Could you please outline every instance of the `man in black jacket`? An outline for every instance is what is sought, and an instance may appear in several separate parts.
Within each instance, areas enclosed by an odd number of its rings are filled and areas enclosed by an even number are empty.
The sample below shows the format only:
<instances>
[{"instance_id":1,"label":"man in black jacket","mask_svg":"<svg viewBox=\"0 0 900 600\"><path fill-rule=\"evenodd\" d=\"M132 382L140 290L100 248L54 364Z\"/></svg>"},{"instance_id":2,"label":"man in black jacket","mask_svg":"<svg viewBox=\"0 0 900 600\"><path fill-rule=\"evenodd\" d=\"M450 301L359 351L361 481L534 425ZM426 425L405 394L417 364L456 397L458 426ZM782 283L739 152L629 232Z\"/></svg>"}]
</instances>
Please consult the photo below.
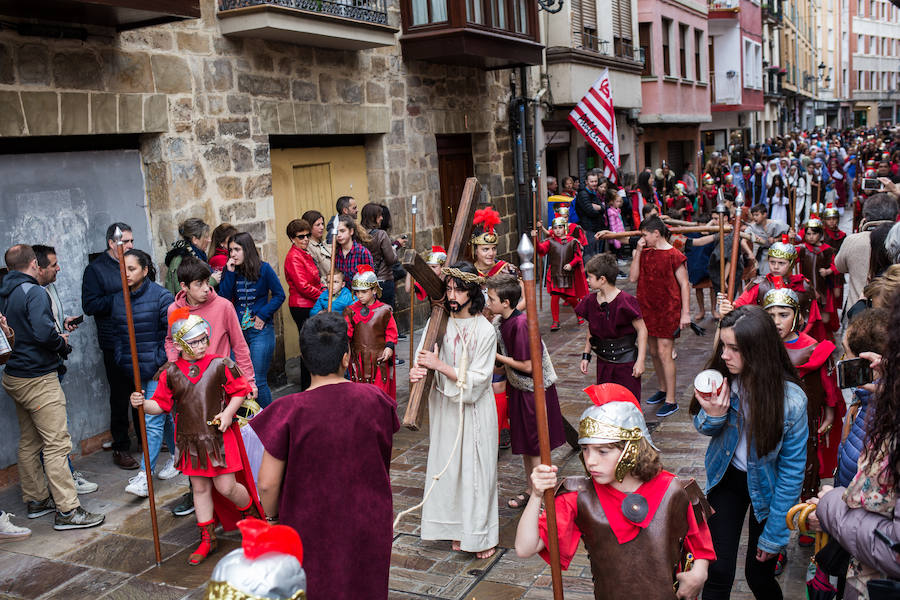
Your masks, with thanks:
<instances>
[{"instance_id":1,"label":"man in black jacket","mask_svg":"<svg viewBox=\"0 0 900 600\"><path fill-rule=\"evenodd\" d=\"M28 518L36 518L55 511L54 529L61 530L92 527L103 523L105 515L89 513L81 507L73 478L68 466L68 457L72 447L66 421L66 399L58 378L63 359L70 351L67 333L58 333L53 317L50 298L37 279L40 270L33 248L20 243L7 250L4 259L10 271L0 286L0 312L6 315L8 324L16 333L15 347L6 365L1 384L14 401L20 428L18 455L18 468L24 500L27 504Z\"/></svg>"},{"instance_id":2,"label":"man in black jacket","mask_svg":"<svg viewBox=\"0 0 900 600\"><path fill-rule=\"evenodd\" d=\"M103 353L104 365L110 392L110 431L112 436L113 463L123 469L136 469L140 466L130 453L129 423L128 416L130 404L129 397L133 391L133 382L117 365L114 357L115 341L115 326L111 313L114 296L122 294L121 277L116 248L115 233L116 228L122 231L122 239L125 251L132 249L134 244L133 234L129 225L122 223L114 223L107 228L106 236L107 250L85 267L82 285L82 306L86 315L94 316L99 345ZM138 427L138 411L132 408L132 419L136 432Z\"/></svg>"},{"instance_id":3,"label":"man in black jacket","mask_svg":"<svg viewBox=\"0 0 900 600\"><path fill-rule=\"evenodd\" d=\"M583 253L583 259L585 263L595 254L601 251L598 247L598 242L595 238L595 234L599 231L607 229L606 206L604 200L600 198L598 193L599 181L599 174L592 170L587 174L585 181L586 185L577 192L575 203L580 225L584 229L588 244Z\"/></svg>"}]
</instances>

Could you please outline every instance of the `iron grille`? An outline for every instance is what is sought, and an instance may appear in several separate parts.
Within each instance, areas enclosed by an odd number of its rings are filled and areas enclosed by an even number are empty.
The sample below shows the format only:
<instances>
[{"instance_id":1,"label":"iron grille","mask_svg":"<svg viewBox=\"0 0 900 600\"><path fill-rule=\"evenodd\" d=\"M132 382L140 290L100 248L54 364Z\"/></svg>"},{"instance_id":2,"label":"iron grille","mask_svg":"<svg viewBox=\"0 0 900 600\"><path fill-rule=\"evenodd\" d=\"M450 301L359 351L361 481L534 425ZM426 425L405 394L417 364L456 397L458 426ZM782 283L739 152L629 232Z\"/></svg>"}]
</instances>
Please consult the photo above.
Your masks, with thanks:
<instances>
[{"instance_id":1,"label":"iron grille","mask_svg":"<svg viewBox=\"0 0 900 600\"><path fill-rule=\"evenodd\" d=\"M261 0L219 0L219 10L223 11L256 6L274 6L345 18L363 22L384 25L388 25L387 8L387 0Z\"/></svg>"}]
</instances>

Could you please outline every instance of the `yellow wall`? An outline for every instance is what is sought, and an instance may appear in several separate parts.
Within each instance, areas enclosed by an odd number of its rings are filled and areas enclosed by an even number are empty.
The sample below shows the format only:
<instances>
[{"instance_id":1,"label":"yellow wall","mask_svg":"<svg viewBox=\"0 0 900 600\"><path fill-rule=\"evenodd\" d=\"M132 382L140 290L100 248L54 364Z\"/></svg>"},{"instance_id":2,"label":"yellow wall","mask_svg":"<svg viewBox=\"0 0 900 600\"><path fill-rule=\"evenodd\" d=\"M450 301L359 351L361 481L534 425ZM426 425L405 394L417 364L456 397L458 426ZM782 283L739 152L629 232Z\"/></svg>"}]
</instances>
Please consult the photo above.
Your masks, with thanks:
<instances>
[{"instance_id":1,"label":"yellow wall","mask_svg":"<svg viewBox=\"0 0 900 600\"><path fill-rule=\"evenodd\" d=\"M305 211L315 209L324 215L326 223L335 212L334 204L337 198L344 195L354 196L360 208L368 201L367 172L364 146L345 147L278 149L271 151L271 157L278 255L283 259L277 270L285 290L289 290L283 271L283 260L292 244L285 233L286 226L293 219L300 218ZM298 332L289 311L288 301L282 305L284 328L285 357L290 358L299 354Z\"/></svg>"}]
</instances>

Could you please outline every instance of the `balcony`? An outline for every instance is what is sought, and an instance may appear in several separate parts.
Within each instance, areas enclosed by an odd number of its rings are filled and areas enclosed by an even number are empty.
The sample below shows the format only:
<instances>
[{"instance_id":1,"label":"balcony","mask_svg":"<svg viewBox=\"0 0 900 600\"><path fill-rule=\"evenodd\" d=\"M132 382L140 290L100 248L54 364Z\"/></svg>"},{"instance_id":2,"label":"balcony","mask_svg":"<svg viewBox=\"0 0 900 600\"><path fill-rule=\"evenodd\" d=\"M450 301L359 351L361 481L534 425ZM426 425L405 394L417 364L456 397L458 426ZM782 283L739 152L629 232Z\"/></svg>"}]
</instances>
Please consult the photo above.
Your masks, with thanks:
<instances>
[{"instance_id":1,"label":"balcony","mask_svg":"<svg viewBox=\"0 0 900 600\"><path fill-rule=\"evenodd\" d=\"M48 28L41 25L48 22L64 24L89 25L111 27L120 31L185 19L201 17L199 0L27 0L0 0L0 16L36 20L39 24L30 23L14 25L13 28L26 35L44 35L56 37L80 37L77 30Z\"/></svg>"},{"instance_id":2,"label":"balcony","mask_svg":"<svg viewBox=\"0 0 900 600\"><path fill-rule=\"evenodd\" d=\"M400 0L403 34L400 38L404 58L493 69L541 64L543 46L539 42L536 0Z\"/></svg>"},{"instance_id":3,"label":"balcony","mask_svg":"<svg viewBox=\"0 0 900 600\"><path fill-rule=\"evenodd\" d=\"M710 14L710 18L723 18L736 17L740 11L740 0L709 0L708 5Z\"/></svg>"},{"instance_id":4,"label":"balcony","mask_svg":"<svg viewBox=\"0 0 900 600\"><path fill-rule=\"evenodd\" d=\"M762 16L763 22L768 22L778 26L782 25L783 15L781 0L762 0Z\"/></svg>"},{"instance_id":5,"label":"balcony","mask_svg":"<svg viewBox=\"0 0 900 600\"><path fill-rule=\"evenodd\" d=\"M311 46L349 50L393 46L398 28L390 25L387 10L388 0L219 0L218 16L222 33L229 36L261 38Z\"/></svg>"}]
</instances>

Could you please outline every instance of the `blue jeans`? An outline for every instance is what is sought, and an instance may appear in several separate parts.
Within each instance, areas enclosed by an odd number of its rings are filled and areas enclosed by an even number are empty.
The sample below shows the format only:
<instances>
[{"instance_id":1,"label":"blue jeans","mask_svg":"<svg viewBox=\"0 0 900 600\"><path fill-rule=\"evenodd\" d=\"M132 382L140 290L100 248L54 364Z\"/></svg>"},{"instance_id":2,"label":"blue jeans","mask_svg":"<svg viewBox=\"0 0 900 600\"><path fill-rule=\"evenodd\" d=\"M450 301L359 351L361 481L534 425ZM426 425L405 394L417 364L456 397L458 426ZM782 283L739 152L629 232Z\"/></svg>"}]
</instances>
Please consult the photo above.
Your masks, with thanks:
<instances>
[{"instance_id":1,"label":"blue jeans","mask_svg":"<svg viewBox=\"0 0 900 600\"><path fill-rule=\"evenodd\" d=\"M254 371L255 381L258 391L257 401L263 409L272 403L272 397L267 380L267 375L273 356L275 345L274 325L269 321L261 331L252 327L242 331L249 348L250 356Z\"/></svg>"},{"instance_id":2,"label":"blue jeans","mask_svg":"<svg viewBox=\"0 0 900 600\"><path fill-rule=\"evenodd\" d=\"M395 308L395 280L384 280L379 282L382 288L381 302L388 305L393 309Z\"/></svg>"},{"instance_id":3,"label":"blue jeans","mask_svg":"<svg viewBox=\"0 0 900 600\"><path fill-rule=\"evenodd\" d=\"M161 449L162 444L164 439L173 457L175 452L175 435L174 422L170 413L165 413L154 415L145 413L145 423L149 456L151 467L151 472L156 472L156 465ZM147 398L151 398L159 382L151 380L142 384ZM141 460L141 470L145 470L145 464Z\"/></svg>"}]
</instances>

